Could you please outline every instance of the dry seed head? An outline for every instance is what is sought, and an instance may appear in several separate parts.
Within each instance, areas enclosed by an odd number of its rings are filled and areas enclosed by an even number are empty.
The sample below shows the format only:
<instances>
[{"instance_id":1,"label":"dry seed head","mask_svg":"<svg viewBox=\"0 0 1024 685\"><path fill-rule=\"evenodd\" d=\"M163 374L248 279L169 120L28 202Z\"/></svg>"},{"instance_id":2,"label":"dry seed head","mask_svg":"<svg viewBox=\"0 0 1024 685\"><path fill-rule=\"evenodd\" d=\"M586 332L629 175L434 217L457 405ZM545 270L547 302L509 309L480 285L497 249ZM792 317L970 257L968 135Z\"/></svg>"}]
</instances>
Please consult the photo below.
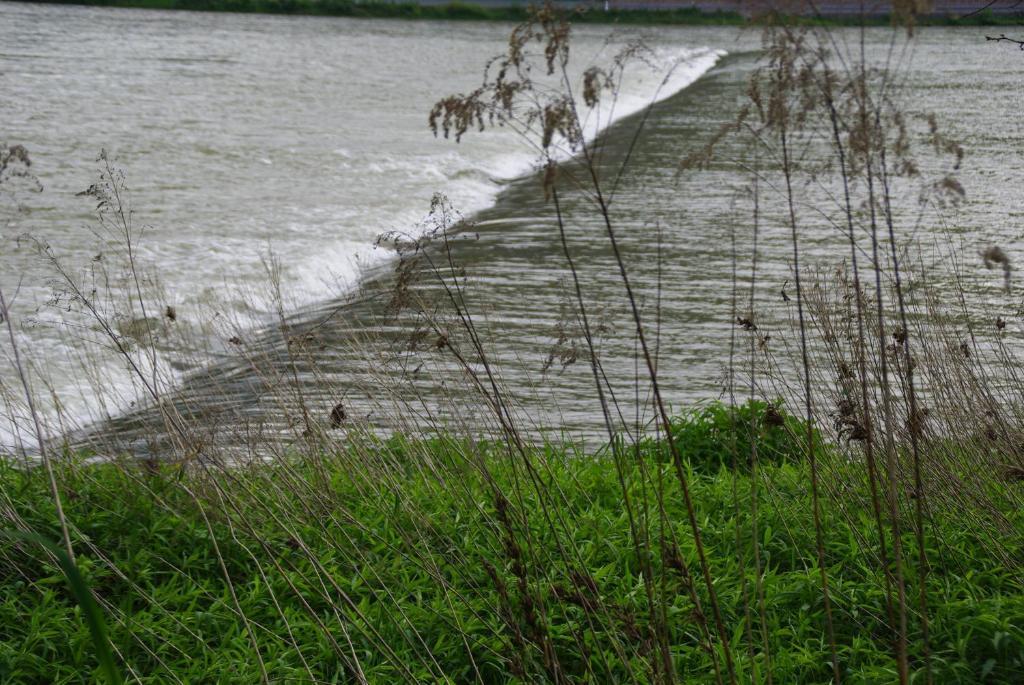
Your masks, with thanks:
<instances>
[{"instance_id":1,"label":"dry seed head","mask_svg":"<svg viewBox=\"0 0 1024 685\"><path fill-rule=\"evenodd\" d=\"M604 70L596 66L592 66L585 71L583 79L583 100L587 107L595 107L600 100L602 90L612 90L614 86L614 82L611 76Z\"/></svg>"},{"instance_id":2,"label":"dry seed head","mask_svg":"<svg viewBox=\"0 0 1024 685\"><path fill-rule=\"evenodd\" d=\"M998 246L991 246L980 252L986 269L991 269L998 265L1002 267L1004 278L1004 289L1009 292L1011 284L1012 264L1007 254Z\"/></svg>"}]
</instances>

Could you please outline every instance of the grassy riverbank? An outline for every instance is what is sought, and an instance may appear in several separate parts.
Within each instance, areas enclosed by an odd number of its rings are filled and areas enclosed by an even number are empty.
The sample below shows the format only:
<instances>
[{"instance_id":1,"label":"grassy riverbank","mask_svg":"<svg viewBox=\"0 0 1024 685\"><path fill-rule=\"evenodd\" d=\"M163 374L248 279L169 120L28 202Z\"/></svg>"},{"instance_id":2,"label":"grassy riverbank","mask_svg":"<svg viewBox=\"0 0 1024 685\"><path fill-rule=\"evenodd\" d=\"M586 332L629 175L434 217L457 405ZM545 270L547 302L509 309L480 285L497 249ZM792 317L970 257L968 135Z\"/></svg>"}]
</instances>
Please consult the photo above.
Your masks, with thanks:
<instances>
[{"instance_id":1,"label":"grassy riverbank","mask_svg":"<svg viewBox=\"0 0 1024 685\"><path fill-rule=\"evenodd\" d=\"M468 2L454 2L436 5L423 5L413 2L361 2L349 0L79 0L41 0L55 4L71 4L170 10L180 10L344 17L496 21L521 22L529 17L526 4L521 7L486 7ZM626 10L608 12L590 11L575 16L575 21L602 23L620 22L625 23L720 25L742 24L744 19L736 12L715 12L707 13L688 8L653 12Z\"/></svg>"},{"instance_id":2,"label":"grassy riverbank","mask_svg":"<svg viewBox=\"0 0 1024 685\"><path fill-rule=\"evenodd\" d=\"M486 7L467 2L456 2L434 5L422 5L412 2L392 2L341 0L29 0L51 4L66 4L147 9L323 16L444 20L464 20L520 22L528 17L527 6L513 7ZM684 8L657 10L612 10L606 12L596 8L575 15L574 21L584 23L609 23L667 25L744 25L752 22L739 13L728 11L705 12L695 8ZM918 23L926 25L957 26L1014 26L1024 24L1024 14L1010 15L983 11L968 17L940 16L920 17ZM784 17L788 23L834 26L853 25L889 25L892 19L884 14L865 18L851 16L807 17Z\"/></svg>"},{"instance_id":3,"label":"grassy riverbank","mask_svg":"<svg viewBox=\"0 0 1024 685\"><path fill-rule=\"evenodd\" d=\"M708 612L684 505L664 445L653 441L618 462L608 453L583 455L566 448L529 451L533 471L498 446L453 440L409 441L397 438L387 442L353 441L311 457L231 469L65 465L58 472L80 568L103 608L119 666L143 682L302 682L432 682L518 682L551 679L554 672L574 682L620 682L642 673L658 658L651 611L663 611L672 666L685 682L703 683L715 680L688 592L692 584ZM758 439L764 464L754 479L748 466L728 468L749 445L725 408L691 415L677 427L740 683L770 669L776 683L825 683L831 678L806 467L791 433L768 422ZM1024 661L1024 598L1017 568L1006 564L1024 550L991 548L970 521L937 509L932 512L927 587L931 661L935 682L1015 682ZM84 682L96 674L96 650L59 568L31 543L0 543L0 682ZM848 682L889 683L895 678L883 572L874 557L875 523L867 512L848 505L861 497L852 468L840 498L826 499L821 514L840 662ZM0 485L7 517L56 541L60 536L43 471L3 468ZM641 558L653 559L654 599L645 594ZM648 551L638 553L630 529L643 520ZM922 635L911 628L910 654L922 655ZM908 574L907 596L917 597L913 574ZM1010 512L1017 531L1024 523L1020 512ZM648 489L663 482L664 499ZM910 663L920 678L920 657ZM759 586L754 565L764 568Z\"/></svg>"}]
</instances>

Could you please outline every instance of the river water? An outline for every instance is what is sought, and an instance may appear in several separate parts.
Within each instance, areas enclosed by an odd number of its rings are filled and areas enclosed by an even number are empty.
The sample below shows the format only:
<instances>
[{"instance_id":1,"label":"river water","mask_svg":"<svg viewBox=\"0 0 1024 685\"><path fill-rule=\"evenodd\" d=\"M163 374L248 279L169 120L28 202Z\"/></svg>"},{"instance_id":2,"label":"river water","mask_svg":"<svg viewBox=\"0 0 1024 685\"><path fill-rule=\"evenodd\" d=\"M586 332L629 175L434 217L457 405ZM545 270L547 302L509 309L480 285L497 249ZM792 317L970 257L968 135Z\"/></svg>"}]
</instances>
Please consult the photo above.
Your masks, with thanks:
<instances>
[{"instance_id":1,"label":"river water","mask_svg":"<svg viewBox=\"0 0 1024 685\"><path fill-rule=\"evenodd\" d=\"M460 144L431 135L426 115L438 98L477 87L486 59L504 49L511 26L486 23L445 23L163 12L3 3L0 7L3 141L28 147L42 191L8 183L0 247L0 286L11 299L17 335L51 435L106 424L134 452L156 431L147 423L145 378L155 378L182 416L231 442L325 423L332 407L343 401L350 421L394 428L394 398L410 388L401 420L445 421L487 411L452 388L466 383L458 364L412 348L410 318L393 318L387 306L396 258L394 250L373 243L386 230L415 235L438 192L475 225L452 244L453 257L470 282L469 298L505 386L532 422L582 435L600 434L601 419L587 362L548 362L561 329L571 328L571 294L552 210L533 169L536 154L510 130L468 135ZM592 111L587 122L600 137L609 170L631 150L629 168L615 194L615 216L647 316L658 321L659 373L672 406L722 397L730 336L733 257L748 261L750 237L737 228L749 215L742 193L750 177L729 144L709 170L678 173L679 160L734 117L759 54L760 35L733 27L575 27L571 71L608 60L627 42L641 37L652 48L652 64L630 68L614 111ZM869 50L896 60L914 112L933 112L969 150L961 177L969 202L943 216L942 237L959 236L969 254L993 243L1019 257L1023 59L1013 51L984 41L984 29L926 29L891 54L889 30L869 32ZM601 331L600 348L610 386L625 395L637 390L635 342L597 218L581 192L565 189L569 232ZM115 243L96 220L95 199L79 194L97 179L101 149L124 176L147 310L127 309L102 293L132 293ZM132 373L38 252L46 243L76 281L95 288L112 327L130 339L143 312L151 318L132 352L143 373ZM32 441L5 338L3 445ZM761 240L764 298L776 297L788 274L786 233L766 231ZM827 264L834 232L812 226L808 249ZM634 147L637 110L657 100ZM641 422L650 416L645 396L626 401ZM978 287L999 291L1000 277L981 272ZM856 33L839 31L838 41L854 41Z\"/></svg>"}]
</instances>

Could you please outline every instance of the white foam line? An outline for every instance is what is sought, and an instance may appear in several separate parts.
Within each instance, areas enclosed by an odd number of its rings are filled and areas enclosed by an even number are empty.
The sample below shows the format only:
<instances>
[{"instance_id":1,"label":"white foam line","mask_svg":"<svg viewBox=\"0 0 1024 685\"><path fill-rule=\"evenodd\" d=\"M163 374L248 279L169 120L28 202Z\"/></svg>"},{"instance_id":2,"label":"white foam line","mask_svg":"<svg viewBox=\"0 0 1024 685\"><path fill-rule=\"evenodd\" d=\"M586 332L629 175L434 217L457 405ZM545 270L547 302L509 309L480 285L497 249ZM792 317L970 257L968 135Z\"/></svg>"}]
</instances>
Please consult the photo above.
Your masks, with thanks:
<instances>
[{"instance_id":1,"label":"white foam line","mask_svg":"<svg viewBox=\"0 0 1024 685\"><path fill-rule=\"evenodd\" d=\"M646 65L639 65L623 79L625 88L620 91L606 114L598 107L581 111L585 141L589 144L614 124L684 90L713 68L726 51L704 48L683 48L653 54L662 68L653 70ZM511 141L521 149L505 153L484 162L482 166L456 170L453 174L465 176L475 171L477 176L458 180L445 176L449 181L448 187L438 188L466 218L492 206L507 183L536 171L541 157L525 140ZM305 280L305 293L296 293L305 305L321 300L328 284L343 293L357 286L363 269L376 266L394 256L389 249L374 249L367 244L362 251L349 240L314 258L306 272L314 276ZM576 153L563 142L555 141L556 158L565 162ZM408 230L417 223L407 216L390 224ZM339 272L338 264L344 264L345 268Z\"/></svg>"}]
</instances>

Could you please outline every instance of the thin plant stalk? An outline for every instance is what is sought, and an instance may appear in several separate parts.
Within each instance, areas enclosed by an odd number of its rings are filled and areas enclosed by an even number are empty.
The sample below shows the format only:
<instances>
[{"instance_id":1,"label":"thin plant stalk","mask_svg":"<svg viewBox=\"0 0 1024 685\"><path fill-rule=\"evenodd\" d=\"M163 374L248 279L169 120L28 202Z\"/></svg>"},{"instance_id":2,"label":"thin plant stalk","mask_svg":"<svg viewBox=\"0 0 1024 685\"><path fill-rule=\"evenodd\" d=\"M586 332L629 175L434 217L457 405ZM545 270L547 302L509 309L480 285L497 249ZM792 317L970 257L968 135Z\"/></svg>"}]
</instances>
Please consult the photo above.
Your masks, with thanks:
<instances>
[{"instance_id":1,"label":"thin plant stalk","mask_svg":"<svg viewBox=\"0 0 1024 685\"><path fill-rule=\"evenodd\" d=\"M2 290L0 288L0 312L6 326L14 360L15 369L25 394L26 404L32 419L41 460L46 473L59 525L60 525L64 549L71 564L75 565L75 556L60 493L55 474L46 443L46 439L28 380L26 371L21 360L19 349L14 332L11 314Z\"/></svg>"}]
</instances>

